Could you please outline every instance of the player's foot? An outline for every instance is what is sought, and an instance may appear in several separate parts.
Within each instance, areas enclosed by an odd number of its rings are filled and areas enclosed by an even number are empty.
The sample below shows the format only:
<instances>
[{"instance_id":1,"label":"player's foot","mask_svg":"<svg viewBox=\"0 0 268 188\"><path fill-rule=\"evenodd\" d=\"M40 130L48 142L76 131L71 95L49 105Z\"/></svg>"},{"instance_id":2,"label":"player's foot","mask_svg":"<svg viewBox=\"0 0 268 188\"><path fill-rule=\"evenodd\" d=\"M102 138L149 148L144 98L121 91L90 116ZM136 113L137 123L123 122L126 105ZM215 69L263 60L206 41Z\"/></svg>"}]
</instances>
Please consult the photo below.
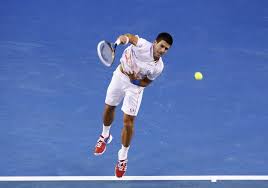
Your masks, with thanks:
<instances>
[{"instance_id":1,"label":"player's foot","mask_svg":"<svg viewBox=\"0 0 268 188\"><path fill-rule=\"evenodd\" d=\"M106 148L106 145L110 143L111 142L113 138L111 134L109 134L109 136L105 138L101 135L100 136L95 147L94 155L99 156L97 155L101 155L105 152Z\"/></svg>"},{"instance_id":2,"label":"player's foot","mask_svg":"<svg viewBox=\"0 0 268 188\"><path fill-rule=\"evenodd\" d=\"M127 159L125 160L118 160L118 161L115 168L115 173L116 177L121 178L123 176L124 176L125 173L127 169L127 164L128 160Z\"/></svg>"}]
</instances>

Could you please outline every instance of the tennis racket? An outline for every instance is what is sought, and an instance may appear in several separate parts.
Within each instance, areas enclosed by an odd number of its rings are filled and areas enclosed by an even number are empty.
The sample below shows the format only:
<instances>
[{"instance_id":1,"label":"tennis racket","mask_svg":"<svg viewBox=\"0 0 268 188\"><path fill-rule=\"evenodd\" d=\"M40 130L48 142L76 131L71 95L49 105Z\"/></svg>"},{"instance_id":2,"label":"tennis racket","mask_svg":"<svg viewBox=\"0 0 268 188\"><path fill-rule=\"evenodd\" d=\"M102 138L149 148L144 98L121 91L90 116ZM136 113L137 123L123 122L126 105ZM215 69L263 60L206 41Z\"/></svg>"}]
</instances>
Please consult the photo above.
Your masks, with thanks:
<instances>
[{"instance_id":1,"label":"tennis racket","mask_svg":"<svg viewBox=\"0 0 268 188\"><path fill-rule=\"evenodd\" d=\"M105 66L109 67L113 64L115 57L115 52L117 45L121 44L119 39L114 43L112 43L105 41L104 40L99 42L97 46L97 52L100 60Z\"/></svg>"}]
</instances>

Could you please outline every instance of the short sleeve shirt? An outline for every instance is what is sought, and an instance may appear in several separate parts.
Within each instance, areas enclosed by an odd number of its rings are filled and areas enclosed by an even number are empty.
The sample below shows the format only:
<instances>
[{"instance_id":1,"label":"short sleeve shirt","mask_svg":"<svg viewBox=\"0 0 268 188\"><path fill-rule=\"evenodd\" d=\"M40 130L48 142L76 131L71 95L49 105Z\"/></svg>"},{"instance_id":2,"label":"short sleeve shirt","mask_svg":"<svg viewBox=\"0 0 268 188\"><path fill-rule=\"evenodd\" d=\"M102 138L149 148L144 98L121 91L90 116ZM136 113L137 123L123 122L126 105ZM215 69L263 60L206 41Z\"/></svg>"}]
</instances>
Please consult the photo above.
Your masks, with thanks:
<instances>
[{"instance_id":1,"label":"short sleeve shirt","mask_svg":"<svg viewBox=\"0 0 268 188\"><path fill-rule=\"evenodd\" d=\"M138 38L138 41L136 47L135 45L131 45L127 47L124 51L120 60L122 67L125 72L132 73L134 72L138 78L138 79L142 79L146 77L151 80L153 80L159 76L163 70L164 66L161 56L159 60L155 61L153 55L153 44L150 42L142 38Z\"/></svg>"}]
</instances>

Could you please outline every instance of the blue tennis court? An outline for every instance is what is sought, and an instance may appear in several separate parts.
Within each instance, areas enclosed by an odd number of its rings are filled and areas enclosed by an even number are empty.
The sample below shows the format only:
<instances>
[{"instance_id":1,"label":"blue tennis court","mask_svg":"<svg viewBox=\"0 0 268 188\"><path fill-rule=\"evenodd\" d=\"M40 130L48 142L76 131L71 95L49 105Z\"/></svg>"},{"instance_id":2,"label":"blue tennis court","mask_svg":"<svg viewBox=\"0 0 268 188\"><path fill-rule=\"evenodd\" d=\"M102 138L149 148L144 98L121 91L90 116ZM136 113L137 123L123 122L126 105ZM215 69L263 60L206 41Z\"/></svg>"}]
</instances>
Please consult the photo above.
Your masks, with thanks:
<instances>
[{"instance_id":1,"label":"blue tennis court","mask_svg":"<svg viewBox=\"0 0 268 188\"><path fill-rule=\"evenodd\" d=\"M245 175L264 176L268 175L268 152L266 144L268 140L268 97L268 2L263 0L258 1L240 0L231 1L217 0L162 1L158 0L140 1L88 1L84 0L72 1L35 1L1 0L0 5L0 177L27 176L114 176L114 168L117 158L117 153L121 146L122 112L118 106L115 121L111 129L114 139L103 156L97 157L93 155L93 150L102 128L102 116L106 91L114 70L125 47L120 45L117 50L116 63L110 69L100 63L96 51L96 46L100 40L114 41L120 34L129 33L136 34L152 42L159 32L166 31L172 34L174 38L173 46L163 58L165 68L161 76L145 90L141 107L135 125L135 132L129 152L129 164L126 176L168 176ZM268 181L221 181L214 183L206 181L109 181L19 182L2 181L0 187L89 187L99 185L106 187L113 187L119 185L123 187L255 187L268 187ZM203 72L203 80L198 81L193 78L196 71Z\"/></svg>"}]
</instances>

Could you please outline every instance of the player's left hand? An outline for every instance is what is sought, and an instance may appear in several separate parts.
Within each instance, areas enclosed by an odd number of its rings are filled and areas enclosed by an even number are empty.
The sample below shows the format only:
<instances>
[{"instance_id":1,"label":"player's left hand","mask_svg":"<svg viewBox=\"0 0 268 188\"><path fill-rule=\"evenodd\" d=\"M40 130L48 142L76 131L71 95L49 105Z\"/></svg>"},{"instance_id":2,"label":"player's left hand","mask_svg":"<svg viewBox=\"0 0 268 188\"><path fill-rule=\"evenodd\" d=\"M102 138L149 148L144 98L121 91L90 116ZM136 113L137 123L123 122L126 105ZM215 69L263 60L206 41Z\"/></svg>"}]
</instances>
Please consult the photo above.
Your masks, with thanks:
<instances>
[{"instance_id":1,"label":"player's left hand","mask_svg":"<svg viewBox=\"0 0 268 188\"><path fill-rule=\"evenodd\" d=\"M138 79L137 74L133 71L134 72L130 72L126 73L130 79L131 80L137 80Z\"/></svg>"}]
</instances>

